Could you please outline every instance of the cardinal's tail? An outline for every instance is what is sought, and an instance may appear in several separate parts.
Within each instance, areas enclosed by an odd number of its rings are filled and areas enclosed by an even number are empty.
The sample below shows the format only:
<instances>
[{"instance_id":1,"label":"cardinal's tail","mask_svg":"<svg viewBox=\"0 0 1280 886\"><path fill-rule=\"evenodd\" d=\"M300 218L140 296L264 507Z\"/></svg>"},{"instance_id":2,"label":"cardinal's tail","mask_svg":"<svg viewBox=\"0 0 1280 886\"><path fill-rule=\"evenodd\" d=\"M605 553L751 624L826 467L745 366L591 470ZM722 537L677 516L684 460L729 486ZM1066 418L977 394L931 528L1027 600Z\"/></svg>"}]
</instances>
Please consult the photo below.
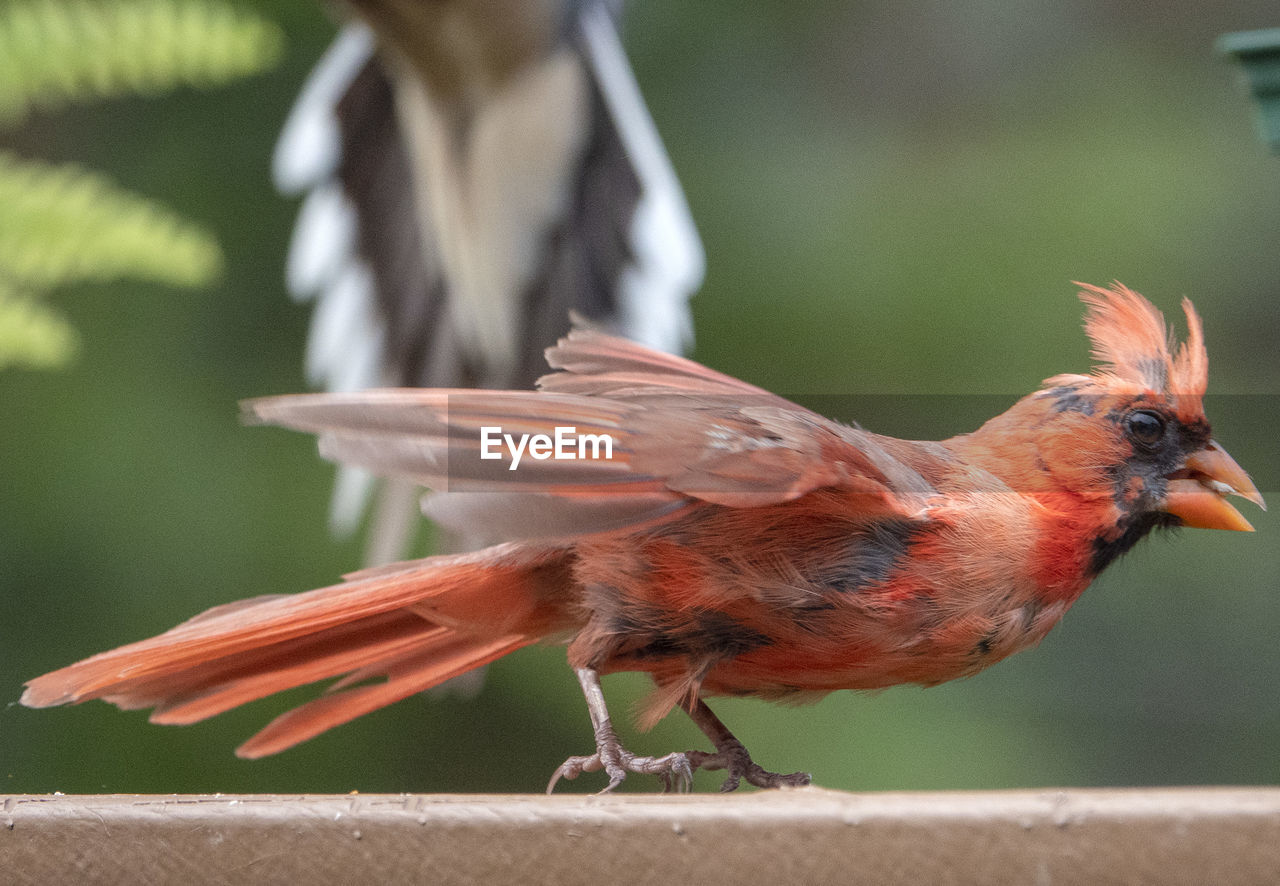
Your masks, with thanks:
<instances>
[{"instance_id":1,"label":"cardinal's tail","mask_svg":"<svg viewBox=\"0 0 1280 886\"><path fill-rule=\"evenodd\" d=\"M124 709L153 707L152 722L172 724L193 723L270 694L328 678L341 677L324 695L278 717L236 751L239 756L253 758L279 752L326 730L483 665L567 626L563 590L569 578L568 554L562 548L501 545L470 554L429 558L352 574L341 584L295 595L266 596L216 607L152 638L100 654L30 681L21 702L37 708L101 698Z\"/></svg>"}]
</instances>

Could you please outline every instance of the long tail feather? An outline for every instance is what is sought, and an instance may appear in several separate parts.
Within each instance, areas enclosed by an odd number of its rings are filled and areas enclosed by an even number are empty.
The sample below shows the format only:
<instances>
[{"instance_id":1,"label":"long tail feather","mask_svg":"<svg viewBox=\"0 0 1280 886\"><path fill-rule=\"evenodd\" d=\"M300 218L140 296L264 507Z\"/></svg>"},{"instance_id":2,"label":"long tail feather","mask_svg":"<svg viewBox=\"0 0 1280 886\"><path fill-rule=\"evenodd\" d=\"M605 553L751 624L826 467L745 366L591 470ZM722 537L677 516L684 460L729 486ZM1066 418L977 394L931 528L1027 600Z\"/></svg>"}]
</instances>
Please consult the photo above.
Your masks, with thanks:
<instances>
[{"instance_id":1,"label":"long tail feather","mask_svg":"<svg viewBox=\"0 0 1280 886\"><path fill-rule=\"evenodd\" d=\"M502 545L474 553L430 558L354 574L341 584L301 594L261 597L212 609L158 636L106 652L30 681L21 702L37 708L99 698L127 709L153 707L153 723L189 724L283 690L345 675L327 695L278 718L239 751L243 757L276 752L334 726L483 665L563 627L566 616L555 602L568 570L563 548Z\"/></svg>"},{"instance_id":2,"label":"long tail feather","mask_svg":"<svg viewBox=\"0 0 1280 886\"><path fill-rule=\"evenodd\" d=\"M419 649L450 630L433 624L411 613L389 613L398 623L389 625L389 618L376 617L316 635L267 648L257 655L243 655L213 662L206 666L207 678L195 670L188 672L190 689L182 694L165 693L155 700L151 722L178 725L193 723L278 692L363 669L408 651ZM162 681L157 696L165 689Z\"/></svg>"},{"instance_id":3,"label":"long tail feather","mask_svg":"<svg viewBox=\"0 0 1280 886\"><path fill-rule=\"evenodd\" d=\"M533 638L509 635L494 640L446 632L427 648L416 650L370 669L389 677L385 682L359 686L323 696L279 716L236 750L237 756L252 759L277 753L358 717L425 690L493 661L532 642Z\"/></svg>"}]
</instances>

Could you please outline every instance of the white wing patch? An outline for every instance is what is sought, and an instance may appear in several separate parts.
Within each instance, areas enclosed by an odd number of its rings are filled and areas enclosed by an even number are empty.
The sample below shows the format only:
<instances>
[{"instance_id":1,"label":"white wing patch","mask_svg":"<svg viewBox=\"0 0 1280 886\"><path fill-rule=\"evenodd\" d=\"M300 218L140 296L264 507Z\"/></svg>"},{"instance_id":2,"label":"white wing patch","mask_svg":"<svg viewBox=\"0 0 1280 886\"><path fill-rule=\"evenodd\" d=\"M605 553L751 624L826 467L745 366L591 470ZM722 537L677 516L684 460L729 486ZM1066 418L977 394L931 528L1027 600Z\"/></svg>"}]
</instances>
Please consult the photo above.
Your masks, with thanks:
<instances>
[{"instance_id":1,"label":"white wing patch","mask_svg":"<svg viewBox=\"0 0 1280 886\"><path fill-rule=\"evenodd\" d=\"M692 326L687 304L693 293L700 287L705 271L705 256L687 202L627 60L611 16L602 4L589 4L581 15L581 26L588 59L597 78L607 106L641 184L641 196L631 227L631 245L636 262L624 270L621 280L619 330L633 340L672 353L684 352L692 341Z\"/></svg>"},{"instance_id":2,"label":"white wing patch","mask_svg":"<svg viewBox=\"0 0 1280 886\"><path fill-rule=\"evenodd\" d=\"M305 361L306 376L311 383L333 391L355 390L380 384L384 331L375 308L372 274L357 253L355 210L336 178L342 152L342 139L336 115L336 106L376 50L373 32L360 22L348 23L310 74L286 120L273 156L272 173L277 189L288 196L307 192L294 227L286 263L286 286L297 302L315 301ZM374 479L362 468L340 467L333 495L330 518L333 531L349 535L359 524Z\"/></svg>"},{"instance_id":3,"label":"white wing patch","mask_svg":"<svg viewBox=\"0 0 1280 886\"><path fill-rule=\"evenodd\" d=\"M346 264L359 260L355 253L356 237L356 212L336 180L328 180L312 188L304 200L297 217L286 262L286 286L296 301L309 301L337 276Z\"/></svg>"},{"instance_id":4,"label":"white wing patch","mask_svg":"<svg viewBox=\"0 0 1280 886\"><path fill-rule=\"evenodd\" d=\"M353 22L346 25L309 76L287 118L274 152L272 168L274 182L278 190L287 195L295 195L318 184L335 173L341 154L341 136L334 114L335 107L374 52L375 43L373 33L361 23Z\"/></svg>"}]
</instances>

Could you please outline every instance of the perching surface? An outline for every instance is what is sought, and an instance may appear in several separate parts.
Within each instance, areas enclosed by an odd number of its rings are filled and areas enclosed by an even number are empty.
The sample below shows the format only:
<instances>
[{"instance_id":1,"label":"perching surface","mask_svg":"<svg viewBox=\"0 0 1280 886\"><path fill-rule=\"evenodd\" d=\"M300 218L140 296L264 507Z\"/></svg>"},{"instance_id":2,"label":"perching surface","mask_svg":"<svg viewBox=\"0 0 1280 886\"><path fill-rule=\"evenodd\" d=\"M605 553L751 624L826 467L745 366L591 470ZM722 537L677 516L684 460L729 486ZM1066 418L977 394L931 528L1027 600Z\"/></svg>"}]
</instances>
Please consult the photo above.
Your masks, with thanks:
<instances>
[{"instance_id":1,"label":"perching surface","mask_svg":"<svg viewBox=\"0 0 1280 886\"><path fill-rule=\"evenodd\" d=\"M1199 788L854 794L807 788L763 793L662 796L403 795L17 796L5 798L0 813L0 866L8 883L389 883L393 882L571 884L646 883L984 883L1275 883L1280 872L1280 788Z\"/></svg>"}]
</instances>

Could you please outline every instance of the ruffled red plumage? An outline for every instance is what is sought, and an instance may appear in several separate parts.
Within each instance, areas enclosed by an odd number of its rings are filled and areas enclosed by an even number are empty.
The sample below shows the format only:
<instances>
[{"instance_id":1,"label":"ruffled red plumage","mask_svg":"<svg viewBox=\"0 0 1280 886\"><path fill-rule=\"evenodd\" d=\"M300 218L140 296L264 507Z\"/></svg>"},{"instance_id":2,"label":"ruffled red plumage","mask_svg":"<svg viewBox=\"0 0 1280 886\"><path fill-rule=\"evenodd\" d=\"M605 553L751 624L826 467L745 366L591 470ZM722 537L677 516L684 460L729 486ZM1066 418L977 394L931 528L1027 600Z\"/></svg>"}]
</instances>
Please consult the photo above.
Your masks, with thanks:
<instances>
[{"instance_id":1,"label":"ruffled red plumage","mask_svg":"<svg viewBox=\"0 0 1280 886\"><path fill-rule=\"evenodd\" d=\"M538 392L398 390L276 397L246 404L254 419L319 433L322 451L340 461L451 491L426 505L432 514L519 540L465 555L434 558L357 573L333 588L218 607L163 634L32 680L22 701L33 707L102 698L124 707L155 707L156 722L190 723L276 691L319 680L341 678L324 696L280 717L240 749L248 757L276 751L536 641L568 642L570 664L590 672L643 671L658 685L645 724L681 705L697 715L702 696L720 694L805 699L838 689L873 689L906 682L932 684L973 673L1041 639L1105 565L1153 527L1185 517L1195 525L1248 526L1221 496L1231 491L1262 503L1247 477L1210 439L1202 405L1208 369L1199 317L1187 302L1188 341L1175 351L1160 314L1142 297L1119 285L1085 288L1086 327L1101 365L1090 375L1059 375L973 433L937 443L897 440L833 422L774 395L694 363L605 335L576 331L547 354L553 369ZM484 458L483 428L497 427L512 435L547 433L563 426L612 438L612 456L529 461L512 471L507 461Z\"/></svg>"}]
</instances>

